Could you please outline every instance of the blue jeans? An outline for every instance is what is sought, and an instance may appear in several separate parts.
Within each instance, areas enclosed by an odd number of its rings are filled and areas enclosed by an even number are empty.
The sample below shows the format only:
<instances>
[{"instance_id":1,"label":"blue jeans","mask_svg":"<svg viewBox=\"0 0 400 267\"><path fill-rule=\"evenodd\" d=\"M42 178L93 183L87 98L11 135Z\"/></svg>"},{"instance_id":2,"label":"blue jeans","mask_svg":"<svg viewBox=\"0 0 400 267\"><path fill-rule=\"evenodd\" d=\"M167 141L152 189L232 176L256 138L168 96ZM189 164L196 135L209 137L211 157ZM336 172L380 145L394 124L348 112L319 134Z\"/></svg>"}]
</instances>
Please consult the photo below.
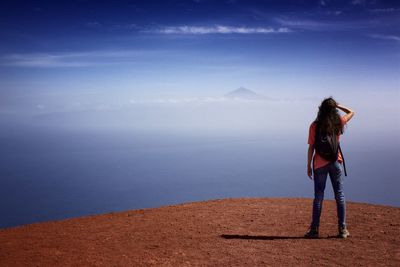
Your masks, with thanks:
<instances>
[{"instance_id":1,"label":"blue jeans","mask_svg":"<svg viewBox=\"0 0 400 267\"><path fill-rule=\"evenodd\" d=\"M346 214L345 199L343 189L343 179L341 165L338 161L336 161L325 166L314 170L314 196L313 207L312 220L311 227L319 227L323 201L324 197L324 192L326 184L327 176L329 174L332 185L334 192L337 207L338 227L346 227L345 220Z\"/></svg>"}]
</instances>

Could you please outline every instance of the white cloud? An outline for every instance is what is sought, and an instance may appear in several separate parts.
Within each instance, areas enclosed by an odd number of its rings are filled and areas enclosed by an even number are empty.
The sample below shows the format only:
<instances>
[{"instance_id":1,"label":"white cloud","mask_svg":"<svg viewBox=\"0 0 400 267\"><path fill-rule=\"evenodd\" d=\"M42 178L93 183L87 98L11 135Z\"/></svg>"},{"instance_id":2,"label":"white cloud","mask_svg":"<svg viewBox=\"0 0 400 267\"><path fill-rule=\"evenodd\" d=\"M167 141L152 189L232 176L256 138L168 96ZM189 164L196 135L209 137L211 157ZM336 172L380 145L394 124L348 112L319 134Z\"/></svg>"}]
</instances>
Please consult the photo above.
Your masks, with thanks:
<instances>
[{"instance_id":1,"label":"white cloud","mask_svg":"<svg viewBox=\"0 0 400 267\"><path fill-rule=\"evenodd\" d=\"M85 62L64 62L51 57L45 56L36 56L32 57L28 56L29 57L17 56L7 57L7 62L1 64L3 65L7 65L23 67L82 67L90 65L89 63Z\"/></svg>"},{"instance_id":2,"label":"white cloud","mask_svg":"<svg viewBox=\"0 0 400 267\"><path fill-rule=\"evenodd\" d=\"M167 51L135 50L108 50L106 51L97 51L75 52L42 53L16 54L12 54L0 56L0 65L24 67L77 67L98 66L110 64L131 63L137 61L144 56L158 56L165 53Z\"/></svg>"},{"instance_id":3,"label":"white cloud","mask_svg":"<svg viewBox=\"0 0 400 267\"><path fill-rule=\"evenodd\" d=\"M330 23L318 21L301 19L299 20L295 19L277 18L276 21L281 24L285 26L287 26L300 29L313 30L324 30L335 29L339 27L337 23Z\"/></svg>"},{"instance_id":4,"label":"white cloud","mask_svg":"<svg viewBox=\"0 0 400 267\"><path fill-rule=\"evenodd\" d=\"M142 102L143 103L150 103L167 104L173 104L188 103L196 101L195 99L183 98L157 98L159 99L150 100Z\"/></svg>"},{"instance_id":5,"label":"white cloud","mask_svg":"<svg viewBox=\"0 0 400 267\"><path fill-rule=\"evenodd\" d=\"M285 33L290 32L290 29L283 27L277 29L270 27L239 27L220 25L213 26L177 26L163 27L159 29L150 32L155 32L165 34L234 34L259 34L280 33Z\"/></svg>"},{"instance_id":6,"label":"white cloud","mask_svg":"<svg viewBox=\"0 0 400 267\"><path fill-rule=\"evenodd\" d=\"M394 41L400 43L400 36L390 35L384 35L375 34L371 35L368 35L371 37L377 39L389 40Z\"/></svg>"},{"instance_id":7,"label":"white cloud","mask_svg":"<svg viewBox=\"0 0 400 267\"><path fill-rule=\"evenodd\" d=\"M219 96L206 96L204 97L194 97L172 98L164 98L150 99L142 101L138 101L135 103L149 104L147 103L166 104L179 104L181 105L193 103L201 104L216 103L250 103L261 102L269 100L274 100L270 98L266 99L267 98L254 99L247 99L238 97L232 98L228 98L223 96L217 97Z\"/></svg>"},{"instance_id":8,"label":"white cloud","mask_svg":"<svg viewBox=\"0 0 400 267\"><path fill-rule=\"evenodd\" d=\"M338 31L338 30L342 31L357 30L366 28L370 27L371 22L363 21L344 21L346 20L340 21L320 21L305 19L289 18L281 17L274 20L282 25L282 26L289 27L295 30L319 31ZM330 14L336 15L340 15L343 13L340 11L335 11Z\"/></svg>"},{"instance_id":9,"label":"white cloud","mask_svg":"<svg viewBox=\"0 0 400 267\"><path fill-rule=\"evenodd\" d=\"M212 102L210 103L217 102L223 102L227 100L225 97L207 97L201 100L204 102L208 102L206 103Z\"/></svg>"},{"instance_id":10,"label":"white cloud","mask_svg":"<svg viewBox=\"0 0 400 267\"><path fill-rule=\"evenodd\" d=\"M198 100L198 98L183 98L182 101L186 103L197 102Z\"/></svg>"},{"instance_id":11,"label":"white cloud","mask_svg":"<svg viewBox=\"0 0 400 267\"><path fill-rule=\"evenodd\" d=\"M169 98L168 97L167 102L170 103L176 104L177 103L181 103L181 99Z\"/></svg>"}]
</instances>

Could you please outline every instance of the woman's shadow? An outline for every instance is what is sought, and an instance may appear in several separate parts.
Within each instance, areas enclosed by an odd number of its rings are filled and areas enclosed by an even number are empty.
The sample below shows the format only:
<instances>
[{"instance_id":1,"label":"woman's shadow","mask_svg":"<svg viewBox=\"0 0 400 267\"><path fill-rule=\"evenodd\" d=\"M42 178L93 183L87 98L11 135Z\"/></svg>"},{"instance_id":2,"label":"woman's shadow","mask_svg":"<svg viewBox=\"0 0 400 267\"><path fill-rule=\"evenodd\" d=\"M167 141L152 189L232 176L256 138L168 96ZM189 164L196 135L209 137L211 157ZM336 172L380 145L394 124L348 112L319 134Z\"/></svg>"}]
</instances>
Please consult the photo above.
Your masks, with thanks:
<instances>
[{"instance_id":1,"label":"woman's shadow","mask_svg":"<svg viewBox=\"0 0 400 267\"><path fill-rule=\"evenodd\" d=\"M275 236L255 235L246 235L228 234L222 234L221 237L227 239L235 239L254 240L279 240L298 239L310 239L303 236ZM328 239L339 238L336 236L330 236L326 237L319 237L319 239Z\"/></svg>"}]
</instances>

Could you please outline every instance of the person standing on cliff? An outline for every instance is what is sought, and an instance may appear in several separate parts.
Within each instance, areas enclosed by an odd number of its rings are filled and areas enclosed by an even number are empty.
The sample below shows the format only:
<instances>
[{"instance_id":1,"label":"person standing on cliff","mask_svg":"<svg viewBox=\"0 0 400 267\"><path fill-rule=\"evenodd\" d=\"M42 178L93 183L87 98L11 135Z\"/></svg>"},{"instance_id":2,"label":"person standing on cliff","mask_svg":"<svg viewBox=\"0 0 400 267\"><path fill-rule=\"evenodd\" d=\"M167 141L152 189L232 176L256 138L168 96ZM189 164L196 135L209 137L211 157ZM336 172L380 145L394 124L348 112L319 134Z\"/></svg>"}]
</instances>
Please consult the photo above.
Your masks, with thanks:
<instances>
[{"instance_id":1,"label":"person standing on cliff","mask_svg":"<svg viewBox=\"0 0 400 267\"><path fill-rule=\"evenodd\" d=\"M337 207L338 227L339 237L343 238L347 238L350 234L346 226L346 206L344 194L342 169L343 157L339 143L340 136L343 132L344 127L351 119L354 115L354 111L339 104L331 97L323 100L319 107L319 111L316 120L312 122L309 128L308 145L307 170L307 174L314 182L314 195L311 226L305 236L307 238L319 238L319 227L326 182L328 173L330 178L334 192ZM347 114L340 116L338 110L340 110ZM325 152L331 148L332 153Z\"/></svg>"}]
</instances>

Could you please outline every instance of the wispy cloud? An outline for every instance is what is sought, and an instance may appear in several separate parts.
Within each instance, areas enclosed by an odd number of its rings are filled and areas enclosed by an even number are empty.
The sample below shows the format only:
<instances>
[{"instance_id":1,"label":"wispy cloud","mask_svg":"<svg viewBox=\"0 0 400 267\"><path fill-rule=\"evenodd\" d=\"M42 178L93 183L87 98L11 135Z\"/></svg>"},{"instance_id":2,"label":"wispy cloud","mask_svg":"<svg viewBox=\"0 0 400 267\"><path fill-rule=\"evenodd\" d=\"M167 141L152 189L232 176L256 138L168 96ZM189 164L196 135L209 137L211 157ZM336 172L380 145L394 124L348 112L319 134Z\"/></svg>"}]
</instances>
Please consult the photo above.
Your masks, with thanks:
<instances>
[{"instance_id":1,"label":"wispy cloud","mask_svg":"<svg viewBox=\"0 0 400 267\"><path fill-rule=\"evenodd\" d=\"M346 20L337 21L329 20L317 20L298 18L284 17L280 17L275 19L275 21L284 27L289 27L295 31L299 30L312 31L351 31L371 28L372 27L376 27L379 25L383 25L383 23L375 20L356 20L358 21ZM336 13L331 13L335 15L340 15L343 13L339 11Z\"/></svg>"},{"instance_id":2,"label":"wispy cloud","mask_svg":"<svg viewBox=\"0 0 400 267\"><path fill-rule=\"evenodd\" d=\"M315 31L324 30L333 30L337 29L342 26L341 25L337 23L312 20L304 19L297 19L281 18L277 18L276 21L282 25L296 29L309 30Z\"/></svg>"},{"instance_id":3,"label":"wispy cloud","mask_svg":"<svg viewBox=\"0 0 400 267\"><path fill-rule=\"evenodd\" d=\"M385 35L375 34L371 34L373 35L368 35L372 38L386 40L394 41L398 43L400 43L400 36L390 35Z\"/></svg>"},{"instance_id":4,"label":"wispy cloud","mask_svg":"<svg viewBox=\"0 0 400 267\"><path fill-rule=\"evenodd\" d=\"M263 98L261 97L257 99L249 99L237 97L233 98L230 98L222 96L218 97L219 96L208 96L206 97L194 97L172 98L162 98L142 100L136 100L133 102L129 101L131 105L136 104L149 104L153 103L158 104L180 104L197 103L201 104L202 103L223 103L221 102L230 103L250 103L263 102L269 100L273 100L270 98Z\"/></svg>"},{"instance_id":5,"label":"wispy cloud","mask_svg":"<svg viewBox=\"0 0 400 267\"><path fill-rule=\"evenodd\" d=\"M102 26L102 24L96 21L93 21L86 23L86 26L93 28L97 28Z\"/></svg>"},{"instance_id":6,"label":"wispy cloud","mask_svg":"<svg viewBox=\"0 0 400 267\"><path fill-rule=\"evenodd\" d=\"M111 51L98 51L76 52L41 53L17 54L12 54L0 56L0 66L33 67L78 67L97 66L113 64L133 63L145 57L158 56L166 53L163 51L130 50L118 50L114 51L110 50Z\"/></svg>"},{"instance_id":7,"label":"wispy cloud","mask_svg":"<svg viewBox=\"0 0 400 267\"><path fill-rule=\"evenodd\" d=\"M292 31L286 27L277 28L267 27L242 27L219 25L213 26L168 26L153 30L150 30L150 32L165 34L261 34L282 33L287 33Z\"/></svg>"},{"instance_id":8,"label":"wispy cloud","mask_svg":"<svg viewBox=\"0 0 400 267\"><path fill-rule=\"evenodd\" d=\"M375 13L389 13L396 12L400 11L400 9L398 8L377 8L375 9L371 9L368 11Z\"/></svg>"},{"instance_id":9,"label":"wispy cloud","mask_svg":"<svg viewBox=\"0 0 400 267\"><path fill-rule=\"evenodd\" d=\"M329 15L335 15L336 16L344 14L343 13L343 11L341 10L335 10L331 11L326 11L326 14Z\"/></svg>"},{"instance_id":10,"label":"wispy cloud","mask_svg":"<svg viewBox=\"0 0 400 267\"><path fill-rule=\"evenodd\" d=\"M81 59L83 58L78 59L77 57L72 56L68 54L47 54L39 53L37 54L14 54L3 56L0 60L0 65L6 66L29 67L82 67L90 65L90 63Z\"/></svg>"},{"instance_id":11,"label":"wispy cloud","mask_svg":"<svg viewBox=\"0 0 400 267\"><path fill-rule=\"evenodd\" d=\"M365 4L365 0L352 0L351 3L353 5L364 5Z\"/></svg>"}]
</instances>

